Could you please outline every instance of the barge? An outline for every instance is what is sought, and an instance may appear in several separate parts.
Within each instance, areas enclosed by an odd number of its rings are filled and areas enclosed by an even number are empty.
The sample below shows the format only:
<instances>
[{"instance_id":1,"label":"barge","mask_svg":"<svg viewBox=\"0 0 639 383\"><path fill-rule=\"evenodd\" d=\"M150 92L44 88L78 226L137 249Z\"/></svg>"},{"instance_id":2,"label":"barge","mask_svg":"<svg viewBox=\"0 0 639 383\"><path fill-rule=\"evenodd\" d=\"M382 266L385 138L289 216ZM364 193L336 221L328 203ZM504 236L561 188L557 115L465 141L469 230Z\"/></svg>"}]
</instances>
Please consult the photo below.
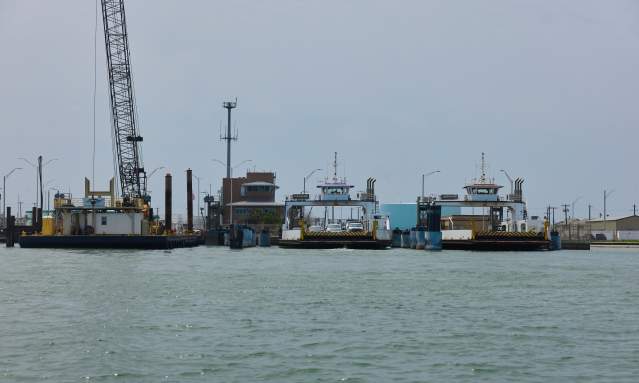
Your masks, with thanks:
<instances>
[{"instance_id":1,"label":"barge","mask_svg":"<svg viewBox=\"0 0 639 383\"><path fill-rule=\"evenodd\" d=\"M89 181L85 178L85 198L75 199L65 193L56 193L54 200L54 209L50 214L38 220L37 230L30 234L22 232L17 241L21 248L67 248L90 249L167 249L198 246L203 243L203 237L192 232L178 233L171 229L171 176L167 174L167 217L163 225L153 215L153 211L146 201L140 199L128 204L115 196L114 179L110 181L109 191L91 191Z\"/></svg>"},{"instance_id":2,"label":"barge","mask_svg":"<svg viewBox=\"0 0 639 383\"><path fill-rule=\"evenodd\" d=\"M48 248L101 249L144 249L148 250L161 249L168 249L198 246L201 242L201 237L196 235L29 235L19 237L19 244L21 248Z\"/></svg>"}]
</instances>

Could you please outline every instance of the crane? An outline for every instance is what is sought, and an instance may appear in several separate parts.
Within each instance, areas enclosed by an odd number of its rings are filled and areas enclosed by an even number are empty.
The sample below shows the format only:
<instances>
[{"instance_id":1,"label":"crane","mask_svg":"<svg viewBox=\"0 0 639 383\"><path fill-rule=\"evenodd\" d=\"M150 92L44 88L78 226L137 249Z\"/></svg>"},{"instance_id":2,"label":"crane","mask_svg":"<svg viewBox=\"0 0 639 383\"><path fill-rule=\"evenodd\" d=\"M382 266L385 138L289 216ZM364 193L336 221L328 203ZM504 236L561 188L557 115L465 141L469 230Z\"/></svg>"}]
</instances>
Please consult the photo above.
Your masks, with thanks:
<instances>
[{"instance_id":1,"label":"crane","mask_svg":"<svg viewBox=\"0 0 639 383\"><path fill-rule=\"evenodd\" d=\"M130 56L125 13L124 0L101 0L110 94L112 125L114 137L115 156L117 160L121 195L125 206L137 206L150 201L146 183L147 179L141 158L141 149L140 144L143 140L138 128L130 60Z\"/></svg>"}]
</instances>

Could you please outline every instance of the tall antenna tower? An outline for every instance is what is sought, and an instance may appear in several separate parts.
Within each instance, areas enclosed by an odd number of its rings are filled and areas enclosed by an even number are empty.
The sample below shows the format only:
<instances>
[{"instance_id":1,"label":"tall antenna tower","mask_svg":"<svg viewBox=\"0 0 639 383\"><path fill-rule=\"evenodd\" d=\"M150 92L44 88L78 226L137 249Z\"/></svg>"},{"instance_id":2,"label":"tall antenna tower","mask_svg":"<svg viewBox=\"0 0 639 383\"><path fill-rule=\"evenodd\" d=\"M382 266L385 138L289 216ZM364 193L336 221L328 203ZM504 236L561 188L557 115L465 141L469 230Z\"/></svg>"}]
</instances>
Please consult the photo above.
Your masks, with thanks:
<instances>
[{"instance_id":1,"label":"tall antenna tower","mask_svg":"<svg viewBox=\"0 0 639 383\"><path fill-rule=\"evenodd\" d=\"M231 101L223 102L223 106L227 111L228 120L227 121L227 131L225 136L220 136L221 140L227 140L227 159L226 163L227 169L227 178L231 179L231 141L235 141L239 138L236 131L235 134L232 134L231 127L231 117L232 109L235 109L237 106L237 97L235 101Z\"/></svg>"}]
</instances>

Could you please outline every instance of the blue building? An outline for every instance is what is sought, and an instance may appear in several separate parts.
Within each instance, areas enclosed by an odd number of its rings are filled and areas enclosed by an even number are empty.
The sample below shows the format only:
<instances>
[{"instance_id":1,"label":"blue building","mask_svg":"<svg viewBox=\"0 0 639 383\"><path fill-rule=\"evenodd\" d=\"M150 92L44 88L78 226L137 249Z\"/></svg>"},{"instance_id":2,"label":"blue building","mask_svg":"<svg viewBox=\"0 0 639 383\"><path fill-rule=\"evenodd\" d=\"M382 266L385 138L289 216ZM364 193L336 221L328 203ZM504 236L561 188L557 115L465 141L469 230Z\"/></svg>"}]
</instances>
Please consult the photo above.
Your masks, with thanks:
<instances>
[{"instance_id":1,"label":"blue building","mask_svg":"<svg viewBox=\"0 0 639 383\"><path fill-rule=\"evenodd\" d=\"M380 209L383 214L390 216L391 229L399 228L403 230L415 227L417 219L417 210L416 203L390 203L388 204L381 204ZM442 216L458 215L461 214L461 208L457 207L442 207Z\"/></svg>"}]
</instances>

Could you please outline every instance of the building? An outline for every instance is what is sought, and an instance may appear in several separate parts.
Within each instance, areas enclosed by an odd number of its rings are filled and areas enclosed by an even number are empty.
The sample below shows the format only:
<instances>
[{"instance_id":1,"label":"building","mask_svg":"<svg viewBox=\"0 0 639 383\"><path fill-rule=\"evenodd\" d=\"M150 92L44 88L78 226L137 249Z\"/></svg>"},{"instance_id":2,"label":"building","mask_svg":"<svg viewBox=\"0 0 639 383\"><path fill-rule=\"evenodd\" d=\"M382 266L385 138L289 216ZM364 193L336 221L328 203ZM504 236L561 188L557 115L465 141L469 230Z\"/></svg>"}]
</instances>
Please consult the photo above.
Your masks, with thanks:
<instances>
[{"instance_id":1,"label":"building","mask_svg":"<svg viewBox=\"0 0 639 383\"><path fill-rule=\"evenodd\" d=\"M247 172L245 177L230 178L224 178L222 191L223 213L223 222L226 226L231 223L249 225L257 231L267 228L272 231L278 231L283 222L284 212L284 204L275 201L275 195L278 188L276 184L276 175L272 172Z\"/></svg>"},{"instance_id":2,"label":"building","mask_svg":"<svg viewBox=\"0 0 639 383\"><path fill-rule=\"evenodd\" d=\"M600 240L639 240L639 216L634 215L623 217L609 217L605 220L602 218L590 220L590 228L593 239Z\"/></svg>"},{"instance_id":3,"label":"building","mask_svg":"<svg viewBox=\"0 0 639 383\"><path fill-rule=\"evenodd\" d=\"M397 228L404 230L415 227L417 223L417 204L413 202L414 203L395 203L381 204L380 211L384 214L389 216L392 229ZM461 209L458 207L442 207L442 216L460 214Z\"/></svg>"}]
</instances>

